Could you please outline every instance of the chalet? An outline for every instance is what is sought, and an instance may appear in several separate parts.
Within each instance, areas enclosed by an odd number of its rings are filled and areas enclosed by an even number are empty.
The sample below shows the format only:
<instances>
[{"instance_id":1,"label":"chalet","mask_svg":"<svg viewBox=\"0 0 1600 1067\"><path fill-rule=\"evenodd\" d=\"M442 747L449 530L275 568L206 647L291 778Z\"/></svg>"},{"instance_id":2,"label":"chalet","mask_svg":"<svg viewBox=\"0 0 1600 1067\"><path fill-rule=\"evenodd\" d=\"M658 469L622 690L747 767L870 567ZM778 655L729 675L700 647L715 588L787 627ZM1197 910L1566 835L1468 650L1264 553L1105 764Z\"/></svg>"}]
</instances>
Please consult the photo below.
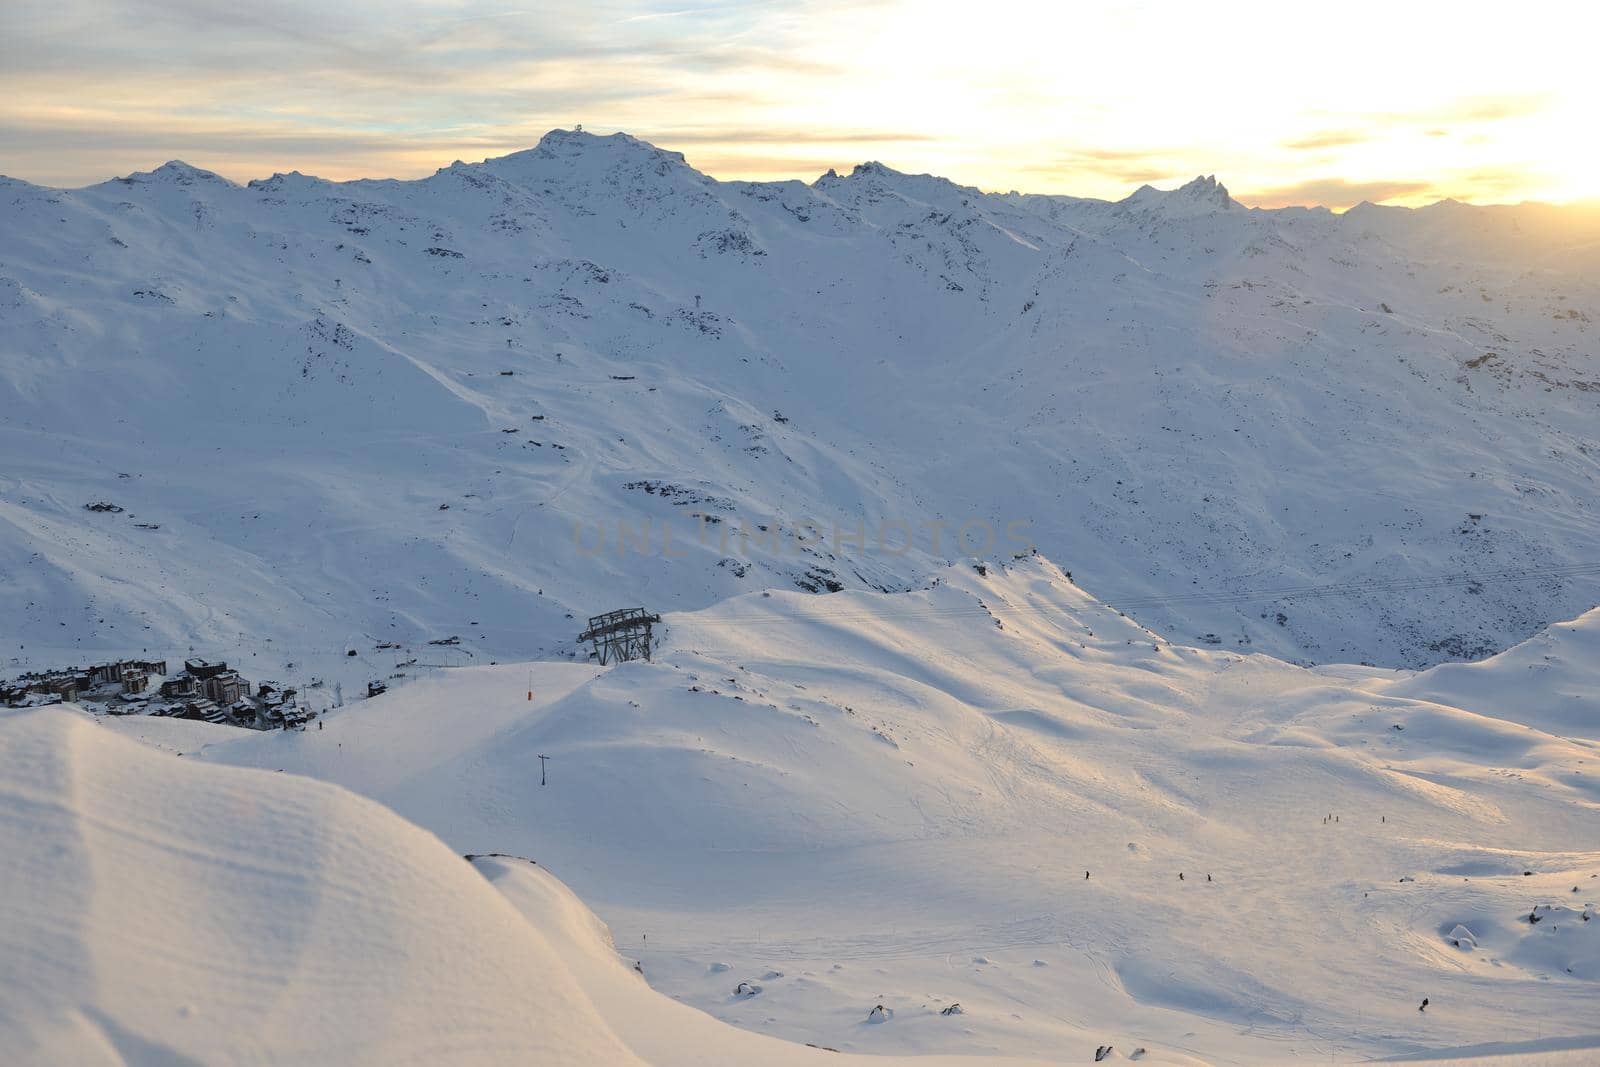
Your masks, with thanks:
<instances>
[{"instance_id":1,"label":"chalet","mask_svg":"<svg viewBox=\"0 0 1600 1067\"><path fill-rule=\"evenodd\" d=\"M150 713L150 699L147 695L123 692L118 695L117 699L108 703L105 707L107 713L114 716L135 715L141 715Z\"/></svg>"},{"instance_id":2,"label":"chalet","mask_svg":"<svg viewBox=\"0 0 1600 1067\"><path fill-rule=\"evenodd\" d=\"M282 728L286 730L306 726L310 720L316 717L316 713L302 706L294 705L283 708Z\"/></svg>"},{"instance_id":3,"label":"chalet","mask_svg":"<svg viewBox=\"0 0 1600 1067\"><path fill-rule=\"evenodd\" d=\"M220 724L228 724L229 720L226 710L214 701L204 697L187 700L181 704L171 705L155 714L164 714L170 717L210 722Z\"/></svg>"},{"instance_id":4,"label":"chalet","mask_svg":"<svg viewBox=\"0 0 1600 1067\"><path fill-rule=\"evenodd\" d=\"M57 694L51 692L37 691L28 691L21 697L9 703L9 707L20 708L25 708L45 706L62 703L62 698Z\"/></svg>"},{"instance_id":5,"label":"chalet","mask_svg":"<svg viewBox=\"0 0 1600 1067\"><path fill-rule=\"evenodd\" d=\"M286 730L305 727L317 714L301 705L279 704L260 708L259 714L261 726L265 729L281 729Z\"/></svg>"}]
</instances>

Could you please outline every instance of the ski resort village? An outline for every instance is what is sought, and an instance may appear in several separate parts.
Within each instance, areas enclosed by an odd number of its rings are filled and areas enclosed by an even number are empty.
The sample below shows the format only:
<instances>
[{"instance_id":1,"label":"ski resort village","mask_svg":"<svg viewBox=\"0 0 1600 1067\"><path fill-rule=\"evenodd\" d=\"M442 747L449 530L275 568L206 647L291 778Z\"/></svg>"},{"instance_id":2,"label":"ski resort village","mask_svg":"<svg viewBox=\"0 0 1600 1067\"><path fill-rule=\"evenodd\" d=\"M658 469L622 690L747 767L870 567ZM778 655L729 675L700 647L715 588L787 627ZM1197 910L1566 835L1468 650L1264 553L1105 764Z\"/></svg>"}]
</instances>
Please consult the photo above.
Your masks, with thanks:
<instances>
[{"instance_id":1,"label":"ski resort village","mask_svg":"<svg viewBox=\"0 0 1600 1067\"><path fill-rule=\"evenodd\" d=\"M167 662L132 660L100 664L79 669L34 671L8 682L0 681L0 704L15 708L74 703L112 715L151 715L196 720L255 729L301 729L317 715L296 702L297 691L264 681L255 687L225 663L194 659L185 661L182 670L167 678Z\"/></svg>"}]
</instances>

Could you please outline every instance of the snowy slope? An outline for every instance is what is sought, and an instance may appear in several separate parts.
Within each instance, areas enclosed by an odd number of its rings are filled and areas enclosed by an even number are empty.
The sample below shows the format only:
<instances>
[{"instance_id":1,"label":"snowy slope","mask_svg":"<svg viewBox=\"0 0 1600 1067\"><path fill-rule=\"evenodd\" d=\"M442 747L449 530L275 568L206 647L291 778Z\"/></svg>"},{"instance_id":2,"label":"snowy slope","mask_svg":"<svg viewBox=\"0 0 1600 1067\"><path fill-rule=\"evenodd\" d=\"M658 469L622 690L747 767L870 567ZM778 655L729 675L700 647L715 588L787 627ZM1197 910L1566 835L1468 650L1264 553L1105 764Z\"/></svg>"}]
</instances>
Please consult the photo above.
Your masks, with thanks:
<instances>
[{"instance_id":1,"label":"snowy slope","mask_svg":"<svg viewBox=\"0 0 1600 1067\"><path fill-rule=\"evenodd\" d=\"M1041 557L1002 567L946 569L929 590L904 594L751 594L700 613L671 615L657 661L611 667L546 663L448 671L329 716L324 730L262 736L164 719L109 720L106 726L196 759L313 775L363 792L438 834L458 852L529 855L576 890L656 988L740 1027L850 1051L1090 1058L1097 1045L1219 1062L1345 1061L1479 1046L1472 1055L1597 1048L1593 1007L1600 975L1600 906L1600 702L1576 673L1528 672L1523 661L1573 629L1561 627L1482 666L1481 694L1520 685L1518 703L1446 704L1445 668L1419 675L1356 667L1301 668L1264 656L1174 645L1092 598ZM874 1025L866 1013L881 1002L894 1018ZM1569 727L1552 732L1551 706Z\"/></svg>"},{"instance_id":2,"label":"snowy slope","mask_svg":"<svg viewBox=\"0 0 1600 1067\"><path fill-rule=\"evenodd\" d=\"M9 1064L428 1064L841 1064L839 1056L735 1029L653 992L618 955L604 926L560 883L525 860L481 857L469 865L430 835L346 791L291 776L207 766L114 737L72 710L0 713L0 846L9 858L0 875L6 905L0 935L0 1059ZM918 1067L956 1067L971 1060L933 1056ZM1182 1063L1188 1058L1155 1056L1149 1062Z\"/></svg>"},{"instance_id":3,"label":"snowy slope","mask_svg":"<svg viewBox=\"0 0 1600 1067\"><path fill-rule=\"evenodd\" d=\"M872 1057L844 1056L717 1023L703 1013L653 991L617 952L607 929L564 885L540 867L520 858L477 857L473 864L547 937L587 994L606 1011L608 1022L636 1055L653 1065L695 1067L702 1064L851 1065L937 1067L1004 1067L1048 1060L999 1056L967 1057L960 1056ZM1186 1064L1198 1062L1182 1054L1147 1051L1140 1061L1155 1064Z\"/></svg>"},{"instance_id":4,"label":"snowy slope","mask_svg":"<svg viewBox=\"0 0 1600 1067\"><path fill-rule=\"evenodd\" d=\"M1553 625L1522 644L1481 662L1444 664L1423 673L1394 691L1471 710L1481 714L1527 724L1551 734L1600 741L1600 716L1595 713L1596 694L1600 692L1600 610L1595 610L1574 621Z\"/></svg>"},{"instance_id":5,"label":"snowy slope","mask_svg":"<svg viewBox=\"0 0 1600 1067\"><path fill-rule=\"evenodd\" d=\"M6 906L0 933L0 1058L9 1064L372 1063L637 1062L601 1020L556 950L483 880L434 838L376 805L334 788L286 776L202 766L119 739L74 712L51 709L0 718L0 831L7 860L0 878Z\"/></svg>"},{"instance_id":6,"label":"snowy slope","mask_svg":"<svg viewBox=\"0 0 1600 1067\"><path fill-rule=\"evenodd\" d=\"M584 616L629 602L689 610L761 588L918 589L951 558L1009 552L1008 523L1102 597L1176 639L1270 652L1291 661L1421 665L1491 654L1600 601L1596 227L1584 214L1541 207L1253 211L1212 178L1105 201L988 193L870 163L808 184L721 182L634 138L554 131L531 150L411 181L330 182L292 173L241 186L179 163L76 191L0 179L0 590L17 609L0 618L0 648L20 665L142 649L256 658L255 673L332 672L348 648L364 654L348 681L380 676L451 634L476 663L564 653ZM648 549L620 548L619 524L648 529ZM824 542L798 546L788 533L815 520ZM380 641L407 646L392 662L370 655Z\"/></svg>"}]
</instances>

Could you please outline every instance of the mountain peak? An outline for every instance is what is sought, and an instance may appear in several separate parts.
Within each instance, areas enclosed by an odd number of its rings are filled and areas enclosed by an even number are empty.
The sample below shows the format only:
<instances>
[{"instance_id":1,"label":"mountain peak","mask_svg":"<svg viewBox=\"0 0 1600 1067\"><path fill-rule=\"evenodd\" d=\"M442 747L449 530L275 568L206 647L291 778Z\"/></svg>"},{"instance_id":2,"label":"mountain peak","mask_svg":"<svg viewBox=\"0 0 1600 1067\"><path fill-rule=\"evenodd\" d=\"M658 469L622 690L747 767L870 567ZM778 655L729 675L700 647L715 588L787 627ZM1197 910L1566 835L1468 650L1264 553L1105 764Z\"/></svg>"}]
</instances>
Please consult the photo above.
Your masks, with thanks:
<instances>
[{"instance_id":1,"label":"mountain peak","mask_svg":"<svg viewBox=\"0 0 1600 1067\"><path fill-rule=\"evenodd\" d=\"M877 161L866 161L855 165L848 175L841 176L833 167L817 179L817 184L829 182L843 182L874 178L881 179L897 179L909 176Z\"/></svg>"},{"instance_id":2,"label":"mountain peak","mask_svg":"<svg viewBox=\"0 0 1600 1067\"><path fill-rule=\"evenodd\" d=\"M959 185L949 179L931 174L914 174L897 170L878 161L867 161L856 165L848 175L842 177L832 168L813 183L814 188L830 189L848 195L858 191L874 197L883 189L922 203L954 206L964 200L981 194L978 189Z\"/></svg>"},{"instance_id":3,"label":"mountain peak","mask_svg":"<svg viewBox=\"0 0 1600 1067\"><path fill-rule=\"evenodd\" d=\"M1219 207L1226 209L1233 204L1225 185L1217 181L1215 174L1206 176L1198 176L1175 191L1177 196L1199 200L1208 200L1216 202Z\"/></svg>"},{"instance_id":4,"label":"mountain peak","mask_svg":"<svg viewBox=\"0 0 1600 1067\"><path fill-rule=\"evenodd\" d=\"M1176 189L1162 191L1146 183L1118 204L1124 208L1136 210L1156 210L1165 214L1194 215L1235 209L1243 207L1230 196L1226 186L1218 181L1214 175L1200 175Z\"/></svg>"},{"instance_id":5,"label":"mountain peak","mask_svg":"<svg viewBox=\"0 0 1600 1067\"><path fill-rule=\"evenodd\" d=\"M324 184L324 180L313 175L305 175L297 169L286 173L277 171L268 179L255 179L247 182L247 188L260 192L273 193L280 193L292 190L303 190Z\"/></svg>"},{"instance_id":6,"label":"mountain peak","mask_svg":"<svg viewBox=\"0 0 1600 1067\"><path fill-rule=\"evenodd\" d=\"M866 161L855 166L850 176L853 178L875 176L883 177L902 176L901 173L877 161Z\"/></svg>"},{"instance_id":7,"label":"mountain peak","mask_svg":"<svg viewBox=\"0 0 1600 1067\"><path fill-rule=\"evenodd\" d=\"M654 161L669 161L688 166L683 153L665 150L637 137L621 132L605 135L591 133L576 127L572 129L553 129L542 136L535 147L498 158L505 160L517 160L525 158L570 158L638 157Z\"/></svg>"},{"instance_id":8,"label":"mountain peak","mask_svg":"<svg viewBox=\"0 0 1600 1067\"><path fill-rule=\"evenodd\" d=\"M232 187L234 183L216 173L193 166L181 160L171 160L149 172L137 172L113 180L125 184L152 184L163 183L187 186L199 183L208 183Z\"/></svg>"}]
</instances>

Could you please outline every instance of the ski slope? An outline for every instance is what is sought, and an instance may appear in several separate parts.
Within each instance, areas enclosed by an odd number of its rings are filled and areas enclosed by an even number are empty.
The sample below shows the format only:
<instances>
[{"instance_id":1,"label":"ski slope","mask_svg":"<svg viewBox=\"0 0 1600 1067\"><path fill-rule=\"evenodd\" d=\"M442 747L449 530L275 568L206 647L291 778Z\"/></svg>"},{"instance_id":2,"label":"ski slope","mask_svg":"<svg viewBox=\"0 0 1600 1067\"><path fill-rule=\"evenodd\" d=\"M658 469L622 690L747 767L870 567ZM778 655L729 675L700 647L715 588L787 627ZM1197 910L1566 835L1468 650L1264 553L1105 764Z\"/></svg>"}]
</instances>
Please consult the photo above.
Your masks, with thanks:
<instances>
[{"instance_id":1,"label":"ski slope","mask_svg":"<svg viewBox=\"0 0 1600 1067\"><path fill-rule=\"evenodd\" d=\"M464 853L505 852L536 859L594 909L654 989L744 1029L852 1052L1084 1059L1100 1045L1215 1063L1347 1062L1476 1047L1473 1053L1592 1056L1600 1044L1593 1008L1600 966L1600 846L1600 707L1583 652L1600 626L1595 612L1480 665L1474 693L1517 692L1520 699L1481 710L1443 702L1455 665L1417 674L1359 667L1306 668L1255 655L1174 645L1077 588L1053 563L1035 556L1004 567L951 567L919 593L753 594L702 612L672 615L655 662L611 666L541 663L447 671L330 715L323 730L265 736L164 719L106 720L106 726L194 760L324 778L374 798ZM1529 677L1527 658L1564 664ZM868 1024L877 1003L894 1017Z\"/></svg>"},{"instance_id":2,"label":"ski slope","mask_svg":"<svg viewBox=\"0 0 1600 1067\"><path fill-rule=\"evenodd\" d=\"M241 186L178 162L75 191L0 181L0 593L17 608L0 619L0 666L45 666L142 650L248 661L258 675L336 676L351 648L370 660L345 672L354 686L395 669L373 646L404 645L403 663L450 635L475 663L567 654L584 617L625 603L688 611L765 588L914 590L952 561L1038 547L1099 596L1173 639L1306 662L1418 667L1492 654L1600 602L1596 219L1584 210L1527 206L1246 210L1212 177L1114 202L981 191L873 163L805 182L718 182L639 139L554 130L529 150L408 181L330 182L291 172Z\"/></svg>"},{"instance_id":3,"label":"ski slope","mask_svg":"<svg viewBox=\"0 0 1600 1067\"><path fill-rule=\"evenodd\" d=\"M113 736L75 712L50 708L0 717L0 841L10 859L0 877L8 908L0 934L0 1055L7 1064L162 1065L181 1063L387 1064L739 1064L906 1063L843 1057L739 1030L655 993L619 958L603 925L559 882L526 860L482 857L466 864L434 837L367 800L304 778L200 765ZM970 1067L972 1060L939 1056L915 1060L926 1067Z\"/></svg>"}]
</instances>

